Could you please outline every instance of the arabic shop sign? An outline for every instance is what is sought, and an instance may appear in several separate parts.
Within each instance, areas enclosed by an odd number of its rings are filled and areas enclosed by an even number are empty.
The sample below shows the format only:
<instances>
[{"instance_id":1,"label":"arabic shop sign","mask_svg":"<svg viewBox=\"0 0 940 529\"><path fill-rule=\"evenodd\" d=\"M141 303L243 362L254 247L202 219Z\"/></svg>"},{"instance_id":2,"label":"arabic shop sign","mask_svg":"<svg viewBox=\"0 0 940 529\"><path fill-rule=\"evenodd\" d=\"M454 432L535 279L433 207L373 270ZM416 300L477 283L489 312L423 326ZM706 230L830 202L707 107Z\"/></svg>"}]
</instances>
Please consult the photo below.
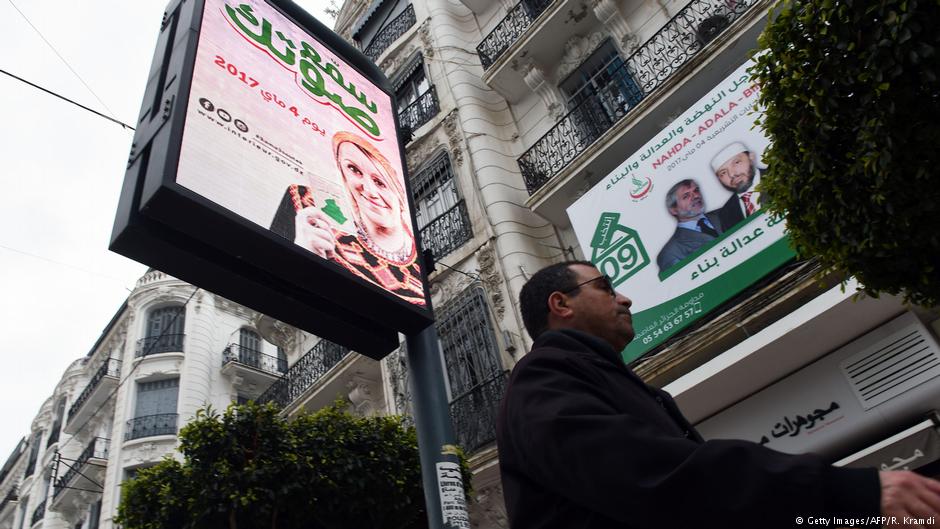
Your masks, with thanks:
<instances>
[{"instance_id":1,"label":"arabic shop sign","mask_svg":"<svg viewBox=\"0 0 940 529\"><path fill-rule=\"evenodd\" d=\"M760 194L755 190L764 166L760 158L770 141L752 125L760 110L756 106L760 88L746 72L753 63L749 60L568 208L568 214L583 250L602 272L610 276L616 288L633 300L635 339L622 353L629 362L671 337L794 256L786 239L784 218L769 215L760 208Z\"/></svg>"},{"instance_id":2,"label":"arabic shop sign","mask_svg":"<svg viewBox=\"0 0 940 529\"><path fill-rule=\"evenodd\" d=\"M766 445L773 439L778 439L785 436L791 437L795 437L802 434L811 434L817 429L826 426L832 422L841 419L845 415L839 415L829 416L834 412L840 409L839 403L834 401L825 409L818 408L804 415L797 414L792 420L789 416L785 416L773 426L768 435L763 435L759 441L760 445Z\"/></svg>"}]
</instances>

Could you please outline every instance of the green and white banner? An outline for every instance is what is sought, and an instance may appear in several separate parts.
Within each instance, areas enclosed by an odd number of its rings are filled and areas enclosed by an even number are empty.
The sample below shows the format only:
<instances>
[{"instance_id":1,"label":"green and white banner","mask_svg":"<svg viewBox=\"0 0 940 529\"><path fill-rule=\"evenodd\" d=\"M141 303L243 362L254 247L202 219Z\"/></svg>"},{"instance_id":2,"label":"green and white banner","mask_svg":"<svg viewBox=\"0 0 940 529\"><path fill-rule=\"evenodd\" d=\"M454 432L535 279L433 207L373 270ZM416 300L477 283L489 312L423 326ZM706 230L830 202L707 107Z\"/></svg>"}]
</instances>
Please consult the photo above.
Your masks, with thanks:
<instances>
[{"instance_id":1,"label":"green and white banner","mask_svg":"<svg viewBox=\"0 0 940 529\"><path fill-rule=\"evenodd\" d=\"M785 234L786 226L782 218L769 215L760 208L760 194L755 190L764 166L760 157L770 142L754 124L758 111L756 105L760 89L746 71L754 63L749 60L566 210L586 256L611 278L617 290L632 299L636 338L622 353L629 362L688 326L794 256Z\"/></svg>"}]
</instances>

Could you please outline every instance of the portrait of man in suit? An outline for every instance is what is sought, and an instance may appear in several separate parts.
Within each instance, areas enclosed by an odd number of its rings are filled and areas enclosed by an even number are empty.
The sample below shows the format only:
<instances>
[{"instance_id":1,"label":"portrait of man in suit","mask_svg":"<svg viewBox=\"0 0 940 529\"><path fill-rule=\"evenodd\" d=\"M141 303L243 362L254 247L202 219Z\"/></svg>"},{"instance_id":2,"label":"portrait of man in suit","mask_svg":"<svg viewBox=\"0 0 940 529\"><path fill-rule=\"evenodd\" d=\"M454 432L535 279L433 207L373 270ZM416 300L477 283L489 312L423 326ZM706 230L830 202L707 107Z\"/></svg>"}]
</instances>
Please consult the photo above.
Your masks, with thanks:
<instances>
[{"instance_id":1,"label":"portrait of man in suit","mask_svg":"<svg viewBox=\"0 0 940 529\"><path fill-rule=\"evenodd\" d=\"M711 161L711 168L721 184L733 193L721 208L708 214L715 213L724 229L729 229L747 217L752 215L759 210L759 193L755 190L760 177L760 169L756 155L746 146L740 142L733 142L718 152Z\"/></svg>"},{"instance_id":2,"label":"portrait of man in suit","mask_svg":"<svg viewBox=\"0 0 940 529\"><path fill-rule=\"evenodd\" d=\"M666 206L668 211L677 220L677 226L674 233L666 243L657 256L657 263L661 273L686 257L702 246L714 240L722 231L722 225L714 212L704 213L705 204L698 183L691 179L686 179L678 182L670 188L666 195Z\"/></svg>"}]
</instances>

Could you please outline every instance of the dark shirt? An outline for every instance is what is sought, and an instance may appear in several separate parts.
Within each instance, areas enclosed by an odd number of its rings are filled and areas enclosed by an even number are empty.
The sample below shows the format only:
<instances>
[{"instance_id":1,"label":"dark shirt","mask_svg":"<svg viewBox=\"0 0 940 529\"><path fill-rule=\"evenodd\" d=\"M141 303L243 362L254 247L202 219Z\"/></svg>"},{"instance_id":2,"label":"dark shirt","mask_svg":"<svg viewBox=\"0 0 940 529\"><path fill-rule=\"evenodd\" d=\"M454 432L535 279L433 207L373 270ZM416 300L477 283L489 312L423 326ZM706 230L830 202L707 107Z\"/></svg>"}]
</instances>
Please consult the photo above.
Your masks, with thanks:
<instances>
[{"instance_id":1,"label":"dark shirt","mask_svg":"<svg viewBox=\"0 0 940 529\"><path fill-rule=\"evenodd\" d=\"M876 469L839 469L814 455L786 455L751 442L731 440L703 440L683 416L667 393L644 384L623 362L619 354L603 341L575 330L546 331L512 371L496 427L503 490L512 529L545 528L579 528L794 527L796 516L877 516L880 510L880 483Z\"/></svg>"}]
</instances>

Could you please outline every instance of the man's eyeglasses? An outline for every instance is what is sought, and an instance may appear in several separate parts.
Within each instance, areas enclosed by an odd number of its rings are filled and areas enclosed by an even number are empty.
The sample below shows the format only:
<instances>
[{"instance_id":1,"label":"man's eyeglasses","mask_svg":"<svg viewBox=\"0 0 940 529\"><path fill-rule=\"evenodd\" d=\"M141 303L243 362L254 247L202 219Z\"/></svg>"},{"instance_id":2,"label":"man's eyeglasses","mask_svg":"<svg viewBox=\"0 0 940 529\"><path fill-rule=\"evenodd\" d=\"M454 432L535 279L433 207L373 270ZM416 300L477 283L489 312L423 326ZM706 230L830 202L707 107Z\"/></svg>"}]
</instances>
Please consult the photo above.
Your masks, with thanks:
<instances>
[{"instance_id":1,"label":"man's eyeglasses","mask_svg":"<svg viewBox=\"0 0 940 529\"><path fill-rule=\"evenodd\" d=\"M605 274L582 282L569 289L560 292L563 294L569 294L577 290L583 286L596 281L600 281L600 288L608 293L612 296L616 295L612 281L610 277Z\"/></svg>"}]
</instances>

